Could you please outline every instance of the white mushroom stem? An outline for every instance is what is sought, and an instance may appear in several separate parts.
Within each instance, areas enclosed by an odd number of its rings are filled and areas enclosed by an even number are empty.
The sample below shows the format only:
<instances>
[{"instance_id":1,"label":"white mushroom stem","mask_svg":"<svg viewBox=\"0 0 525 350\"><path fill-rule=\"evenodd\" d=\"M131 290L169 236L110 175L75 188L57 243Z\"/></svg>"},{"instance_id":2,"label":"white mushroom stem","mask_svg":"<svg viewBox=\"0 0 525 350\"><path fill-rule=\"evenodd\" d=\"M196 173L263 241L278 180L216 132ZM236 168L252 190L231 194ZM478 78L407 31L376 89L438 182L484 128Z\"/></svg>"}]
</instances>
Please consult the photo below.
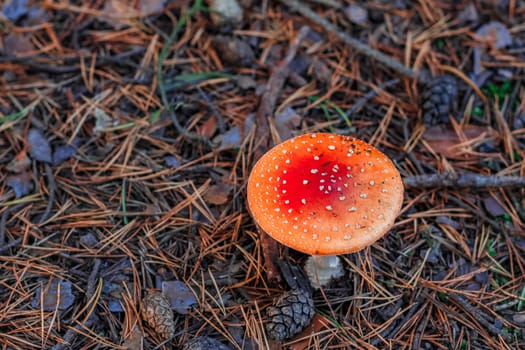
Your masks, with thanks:
<instances>
[{"instance_id":1,"label":"white mushroom stem","mask_svg":"<svg viewBox=\"0 0 525 350\"><path fill-rule=\"evenodd\" d=\"M336 279L342 277L344 273L340 258L335 255L321 256L315 255L308 258L305 265L305 270L311 284L314 289L318 289L328 284L331 279Z\"/></svg>"}]
</instances>

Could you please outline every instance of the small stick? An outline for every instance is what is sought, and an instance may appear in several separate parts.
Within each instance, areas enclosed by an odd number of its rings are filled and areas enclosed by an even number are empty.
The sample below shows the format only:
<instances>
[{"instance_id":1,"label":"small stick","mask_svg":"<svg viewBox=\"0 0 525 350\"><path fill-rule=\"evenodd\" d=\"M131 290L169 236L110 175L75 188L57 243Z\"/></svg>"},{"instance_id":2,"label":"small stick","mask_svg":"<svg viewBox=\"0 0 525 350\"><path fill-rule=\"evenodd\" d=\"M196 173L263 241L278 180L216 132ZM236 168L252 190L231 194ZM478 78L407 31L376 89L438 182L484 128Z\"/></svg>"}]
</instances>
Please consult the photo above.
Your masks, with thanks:
<instances>
[{"instance_id":1,"label":"small stick","mask_svg":"<svg viewBox=\"0 0 525 350\"><path fill-rule=\"evenodd\" d=\"M7 209L2 215L0 221L0 252L8 248L3 247L3 246L5 242L5 230L8 218L11 213L20 209L26 204L24 203L20 203L18 204L13 206Z\"/></svg>"},{"instance_id":2,"label":"small stick","mask_svg":"<svg viewBox=\"0 0 525 350\"><path fill-rule=\"evenodd\" d=\"M48 203L45 211L41 218L40 217L39 223L42 223L46 221L50 217L53 204L55 196L55 190L56 186L54 177L52 169L50 165L46 163L45 168L46 176L49 188L49 194Z\"/></svg>"},{"instance_id":3,"label":"small stick","mask_svg":"<svg viewBox=\"0 0 525 350\"><path fill-rule=\"evenodd\" d=\"M386 55L355 39L341 30L335 25L323 18L306 6L296 0L281 0L281 2L322 27L327 31L335 35L341 40L359 52L373 58L381 63L410 78L417 78L416 73L408 67Z\"/></svg>"},{"instance_id":4,"label":"small stick","mask_svg":"<svg viewBox=\"0 0 525 350\"><path fill-rule=\"evenodd\" d=\"M406 187L426 189L431 188L442 188L446 187L461 188L468 188L466 187L478 188L525 187L525 177L517 176L479 175L481 174L470 173L460 174L448 172L449 173L417 175L407 177L403 180Z\"/></svg>"},{"instance_id":5,"label":"small stick","mask_svg":"<svg viewBox=\"0 0 525 350\"><path fill-rule=\"evenodd\" d=\"M502 332L503 331L494 324L489 321L489 316L483 312L477 309L473 306L462 296L454 294L448 296L462 307L466 311L471 314L474 319L478 321L481 325L485 326L489 331L493 333L501 336L506 339L508 339L508 336Z\"/></svg>"}]
</instances>

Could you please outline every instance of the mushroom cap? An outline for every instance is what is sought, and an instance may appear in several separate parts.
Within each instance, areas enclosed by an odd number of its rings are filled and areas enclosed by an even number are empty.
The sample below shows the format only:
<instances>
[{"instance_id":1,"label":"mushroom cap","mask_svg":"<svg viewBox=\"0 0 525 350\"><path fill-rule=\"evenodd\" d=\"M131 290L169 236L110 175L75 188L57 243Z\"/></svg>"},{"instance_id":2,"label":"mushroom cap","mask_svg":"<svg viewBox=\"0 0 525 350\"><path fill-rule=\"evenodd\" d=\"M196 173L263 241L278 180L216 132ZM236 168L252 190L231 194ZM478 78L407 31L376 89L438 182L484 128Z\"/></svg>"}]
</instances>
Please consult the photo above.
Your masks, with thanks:
<instances>
[{"instance_id":1,"label":"mushroom cap","mask_svg":"<svg viewBox=\"0 0 525 350\"><path fill-rule=\"evenodd\" d=\"M378 240L391 228L402 206L404 188L400 174L390 159L374 147L356 138L326 133L315 133L302 135L288 140L276 146L263 155L255 165L249 177L247 191L248 205L254 219L263 230L282 244L304 253L315 255L333 255L351 253L362 249Z\"/></svg>"}]
</instances>

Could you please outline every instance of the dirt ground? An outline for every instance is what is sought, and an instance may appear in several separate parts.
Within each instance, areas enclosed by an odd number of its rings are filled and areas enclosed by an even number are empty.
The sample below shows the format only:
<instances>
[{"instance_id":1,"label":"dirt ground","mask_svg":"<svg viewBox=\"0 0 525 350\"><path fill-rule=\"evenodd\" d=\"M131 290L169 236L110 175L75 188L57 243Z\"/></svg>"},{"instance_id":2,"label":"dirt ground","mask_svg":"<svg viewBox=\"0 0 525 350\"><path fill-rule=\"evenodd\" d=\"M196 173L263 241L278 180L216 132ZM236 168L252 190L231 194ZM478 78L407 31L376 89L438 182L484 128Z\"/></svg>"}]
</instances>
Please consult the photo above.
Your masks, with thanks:
<instances>
[{"instance_id":1,"label":"dirt ground","mask_svg":"<svg viewBox=\"0 0 525 350\"><path fill-rule=\"evenodd\" d=\"M136 0L51 1L3 0L0 10L0 349L525 349L525 25L525 1L374 0L370 1ZM308 255L279 245L257 227L247 208L246 187L252 165L273 146L291 137L312 132L325 132L358 137L386 153L399 171L406 187L402 209L388 235L357 253L341 255L345 274L321 289L301 288L313 314L283 339L268 331L269 313L281 296L298 291L294 283L307 281L302 271Z\"/></svg>"}]
</instances>

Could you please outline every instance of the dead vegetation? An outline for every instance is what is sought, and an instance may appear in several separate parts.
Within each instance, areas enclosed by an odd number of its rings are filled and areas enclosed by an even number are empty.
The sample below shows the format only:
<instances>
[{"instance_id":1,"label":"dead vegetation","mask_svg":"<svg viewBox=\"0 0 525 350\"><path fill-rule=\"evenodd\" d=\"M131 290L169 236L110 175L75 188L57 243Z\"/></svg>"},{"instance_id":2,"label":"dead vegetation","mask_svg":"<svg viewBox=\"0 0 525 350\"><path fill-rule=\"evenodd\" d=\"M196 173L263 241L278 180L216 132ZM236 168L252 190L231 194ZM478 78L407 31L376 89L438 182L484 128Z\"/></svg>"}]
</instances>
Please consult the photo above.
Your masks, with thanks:
<instances>
[{"instance_id":1,"label":"dead vegetation","mask_svg":"<svg viewBox=\"0 0 525 350\"><path fill-rule=\"evenodd\" d=\"M190 347L195 338L206 337L209 346L237 349L525 349L525 189L525 91L522 84L525 55L525 5L516 1L332 1L240 1L229 15L214 1L6 1L2 2L0 21L0 334L1 349L165 349ZM310 326L292 339L277 343L265 332L266 308L290 287L281 277L280 259L300 268L307 256L281 247L258 231L246 210L245 189L251 166L269 147L293 135L318 131L354 135L375 145L394 160L407 186L402 213L388 236L360 253L343 256L347 276L314 293L315 316ZM172 338L166 339L142 317L142 298L162 290L174 311ZM458 89L436 88L435 76L451 76ZM444 112L421 107L423 103L451 102ZM353 46L354 40L371 49L369 53ZM451 94L436 102L430 99L438 93ZM333 25L328 27L317 21L315 15ZM380 51L394 65L377 58Z\"/></svg>"}]
</instances>

